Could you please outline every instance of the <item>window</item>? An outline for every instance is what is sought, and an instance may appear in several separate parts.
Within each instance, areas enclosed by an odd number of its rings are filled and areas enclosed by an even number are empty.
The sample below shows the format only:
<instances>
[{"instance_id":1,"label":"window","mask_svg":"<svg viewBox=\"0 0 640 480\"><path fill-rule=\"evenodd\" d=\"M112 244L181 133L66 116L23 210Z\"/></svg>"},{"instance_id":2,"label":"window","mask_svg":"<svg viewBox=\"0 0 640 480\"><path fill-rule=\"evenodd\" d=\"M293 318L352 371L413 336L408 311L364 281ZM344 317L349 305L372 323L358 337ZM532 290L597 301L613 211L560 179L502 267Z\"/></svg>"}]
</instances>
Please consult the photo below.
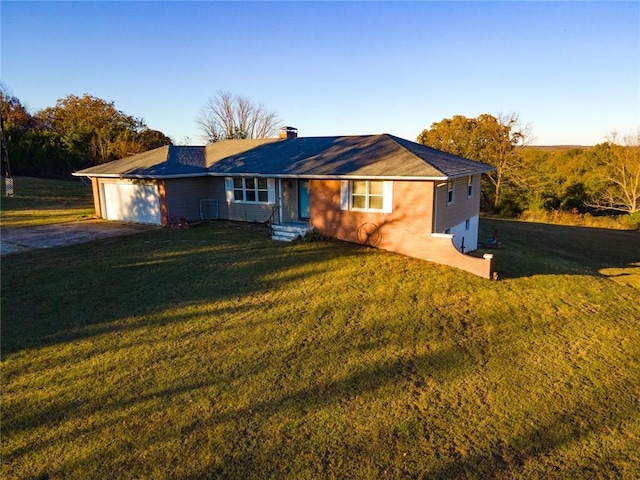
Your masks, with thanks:
<instances>
[{"instance_id":1,"label":"window","mask_svg":"<svg viewBox=\"0 0 640 480\"><path fill-rule=\"evenodd\" d=\"M382 212L391 212L392 206L392 182L387 181L352 180L354 181L341 181L341 210L365 211Z\"/></svg>"},{"instance_id":2,"label":"window","mask_svg":"<svg viewBox=\"0 0 640 480\"><path fill-rule=\"evenodd\" d=\"M450 179L447 183L447 204L449 205L454 203L454 182Z\"/></svg>"},{"instance_id":3,"label":"window","mask_svg":"<svg viewBox=\"0 0 640 480\"><path fill-rule=\"evenodd\" d=\"M465 230L467 230L467 232L470 228L470 219L466 219L468 220L465 220Z\"/></svg>"},{"instance_id":4,"label":"window","mask_svg":"<svg viewBox=\"0 0 640 480\"><path fill-rule=\"evenodd\" d=\"M225 178L227 194L227 202L264 203L275 203L275 182L273 179L259 178Z\"/></svg>"},{"instance_id":5,"label":"window","mask_svg":"<svg viewBox=\"0 0 640 480\"><path fill-rule=\"evenodd\" d=\"M383 182L379 181L352 181L351 205L352 209L365 210L382 210L383 206Z\"/></svg>"},{"instance_id":6,"label":"window","mask_svg":"<svg viewBox=\"0 0 640 480\"><path fill-rule=\"evenodd\" d=\"M469 198L473 196L473 176L469 175L471 176L468 176L467 187L467 194Z\"/></svg>"}]
</instances>

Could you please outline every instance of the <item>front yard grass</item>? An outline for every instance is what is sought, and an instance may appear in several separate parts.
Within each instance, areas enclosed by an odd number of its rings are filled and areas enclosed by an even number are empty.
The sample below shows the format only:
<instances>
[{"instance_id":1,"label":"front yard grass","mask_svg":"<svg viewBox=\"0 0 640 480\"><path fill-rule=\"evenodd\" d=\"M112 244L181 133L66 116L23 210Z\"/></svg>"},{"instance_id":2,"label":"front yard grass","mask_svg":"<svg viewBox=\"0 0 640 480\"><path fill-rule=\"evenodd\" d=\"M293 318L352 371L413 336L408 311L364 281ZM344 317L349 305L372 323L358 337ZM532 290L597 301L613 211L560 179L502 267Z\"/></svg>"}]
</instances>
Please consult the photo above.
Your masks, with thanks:
<instances>
[{"instance_id":1,"label":"front yard grass","mask_svg":"<svg viewBox=\"0 0 640 480\"><path fill-rule=\"evenodd\" d=\"M494 283L457 270L385 252L337 242L283 244L222 222L187 230L164 230L55 250L34 251L2 258L2 478L86 479L327 478L637 478L640 473L640 311L638 286L609 278L600 270L637 269L638 236L630 232L564 229L553 226L539 238L535 225L482 219L483 237L498 229L506 247L495 254L504 279ZM580 245L597 245L607 238L612 248L591 253Z\"/></svg>"},{"instance_id":2,"label":"front yard grass","mask_svg":"<svg viewBox=\"0 0 640 480\"><path fill-rule=\"evenodd\" d=\"M79 179L67 180L56 180L27 177L14 177L15 193L13 197L5 197L4 176L1 183L0 196L1 207L0 212L0 223L3 228L14 228L53 224L91 218L94 214L91 186L84 185Z\"/></svg>"}]
</instances>

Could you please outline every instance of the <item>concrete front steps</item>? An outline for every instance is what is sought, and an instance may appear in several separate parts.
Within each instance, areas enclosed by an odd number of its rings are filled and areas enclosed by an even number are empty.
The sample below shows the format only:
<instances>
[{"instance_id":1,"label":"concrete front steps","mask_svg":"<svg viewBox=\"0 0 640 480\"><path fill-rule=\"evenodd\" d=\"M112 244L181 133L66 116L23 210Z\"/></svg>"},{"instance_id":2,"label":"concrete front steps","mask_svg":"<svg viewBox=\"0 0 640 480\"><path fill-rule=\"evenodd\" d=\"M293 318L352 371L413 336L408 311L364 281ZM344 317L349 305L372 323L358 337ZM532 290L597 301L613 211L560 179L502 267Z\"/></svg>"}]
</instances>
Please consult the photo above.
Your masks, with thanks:
<instances>
[{"instance_id":1,"label":"concrete front steps","mask_svg":"<svg viewBox=\"0 0 640 480\"><path fill-rule=\"evenodd\" d=\"M290 242L295 240L300 237L304 237L305 234L312 229L311 225L304 223L290 223L281 225L275 224L272 225L272 239L278 241L285 241Z\"/></svg>"}]
</instances>

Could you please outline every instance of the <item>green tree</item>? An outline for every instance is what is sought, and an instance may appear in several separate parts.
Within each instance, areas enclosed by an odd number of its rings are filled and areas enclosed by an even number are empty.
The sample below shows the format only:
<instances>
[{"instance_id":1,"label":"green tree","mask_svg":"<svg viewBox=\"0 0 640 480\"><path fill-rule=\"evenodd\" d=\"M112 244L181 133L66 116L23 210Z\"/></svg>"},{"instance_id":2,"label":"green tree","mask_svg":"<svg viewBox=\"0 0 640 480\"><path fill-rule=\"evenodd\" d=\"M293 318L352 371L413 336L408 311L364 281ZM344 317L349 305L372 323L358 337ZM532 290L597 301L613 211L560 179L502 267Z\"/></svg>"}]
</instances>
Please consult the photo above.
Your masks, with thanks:
<instances>
[{"instance_id":1,"label":"green tree","mask_svg":"<svg viewBox=\"0 0 640 480\"><path fill-rule=\"evenodd\" d=\"M534 210L543 210L551 208L556 208L559 203L553 169L548 167L553 163L553 153L539 150L534 148L526 148L521 153L521 171L518 176L517 188L521 201L523 207Z\"/></svg>"},{"instance_id":2,"label":"green tree","mask_svg":"<svg viewBox=\"0 0 640 480\"><path fill-rule=\"evenodd\" d=\"M580 148L561 148L550 151L533 147L523 149L521 153L522 161L517 188L521 195L527 208L533 210L548 210L552 209L569 210L577 209L584 210L588 200L595 191L591 175L589 171L589 150Z\"/></svg>"},{"instance_id":3,"label":"green tree","mask_svg":"<svg viewBox=\"0 0 640 480\"><path fill-rule=\"evenodd\" d=\"M0 84L0 117L2 121L11 171L15 175L31 175L35 173L34 163L37 157L37 151L34 147L34 133L37 129L38 123L36 118L32 116L18 98L12 95L9 90L4 84ZM8 173L3 170L3 175Z\"/></svg>"},{"instance_id":4,"label":"green tree","mask_svg":"<svg viewBox=\"0 0 640 480\"><path fill-rule=\"evenodd\" d=\"M171 143L171 139L159 131L148 129L142 120L129 116L116 109L113 103L86 94L81 97L70 95L57 101L56 105L31 115L18 99L9 93L8 88L0 83L0 108L13 174L50 177L65 176L78 169L141 152Z\"/></svg>"},{"instance_id":5,"label":"green tree","mask_svg":"<svg viewBox=\"0 0 640 480\"><path fill-rule=\"evenodd\" d=\"M486 176L490 182L490 186L483 186L484 195L490 201L494 208L499 208L505 186L509 182L517 182L521 160L520 149L530 141L529 127L523 125L517 114L501 114L497 117L487 114L483 114L476 118L469 118L459 115L433 123L429 129L423 130L417 138L418 142L431 147L468 158L486 163L494 167L495 171Z\"/></svg>"},{"instance_id":6,"label":"green tree","mask_svg":"<svg viewBox=\"0 0 640 480\"><path fill-rule=\"evenodd\" d=\"M143 122L116 109L113 103L86 94L81 97L70 95L58 100L55 106L44 109L38 115L45 129L50 130L59 136L67 153L87 165L92 165L102 163L119 158L122 152L116 151L116 143L128 134L136 134L145 127Z\"/></svg>"},{"instance_id":7,"label":"green tree","mask_svg":"<svg viewBox=\"0 0 640 480\"><path fill-rule=\"evenodd\" d=\"M156 130L148 129L144 129L139 133L138 137L138 141L142 147L142 151L145 151L161 147L162 146L169 145L173 144L172 139L160 131Z\"/></svg>"},{"instance_id":8,"label":"green tree","mask_svg":"<svg viewBox=\"0 0 640 480\"><path fill-rule=\"evenodd\" d=\"M156 130L145 129L140 132L134 132L126 130L117 135L112 148L113 153L119 158L121 158L143 152L163 146L172 144L171 139L161 132Z\"/></svg>"}]
</instances>

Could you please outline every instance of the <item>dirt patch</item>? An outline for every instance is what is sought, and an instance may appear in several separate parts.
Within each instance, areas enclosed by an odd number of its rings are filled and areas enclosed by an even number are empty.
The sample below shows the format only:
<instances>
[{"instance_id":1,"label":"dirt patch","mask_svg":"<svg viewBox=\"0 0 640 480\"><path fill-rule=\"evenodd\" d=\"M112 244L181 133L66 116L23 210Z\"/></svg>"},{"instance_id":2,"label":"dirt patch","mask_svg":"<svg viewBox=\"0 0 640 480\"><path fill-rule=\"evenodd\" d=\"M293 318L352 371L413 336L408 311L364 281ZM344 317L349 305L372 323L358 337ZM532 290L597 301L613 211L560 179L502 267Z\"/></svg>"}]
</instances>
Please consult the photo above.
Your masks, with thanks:
<instances>
[{"instance_id":1,"label":"dirt patch","mask_svg":"<svg viewBox=\"0 0 640 480\"><path fill-rule=\"evenodd\" d=\"M159 228L154 226L121 223L98 220L81 221L42 226L13 229L2 229L0 240L0 255L5 255L22 252L34 248L54 248L83 243L101 239L123 236Z\"/></svg>"}]
</instances>

